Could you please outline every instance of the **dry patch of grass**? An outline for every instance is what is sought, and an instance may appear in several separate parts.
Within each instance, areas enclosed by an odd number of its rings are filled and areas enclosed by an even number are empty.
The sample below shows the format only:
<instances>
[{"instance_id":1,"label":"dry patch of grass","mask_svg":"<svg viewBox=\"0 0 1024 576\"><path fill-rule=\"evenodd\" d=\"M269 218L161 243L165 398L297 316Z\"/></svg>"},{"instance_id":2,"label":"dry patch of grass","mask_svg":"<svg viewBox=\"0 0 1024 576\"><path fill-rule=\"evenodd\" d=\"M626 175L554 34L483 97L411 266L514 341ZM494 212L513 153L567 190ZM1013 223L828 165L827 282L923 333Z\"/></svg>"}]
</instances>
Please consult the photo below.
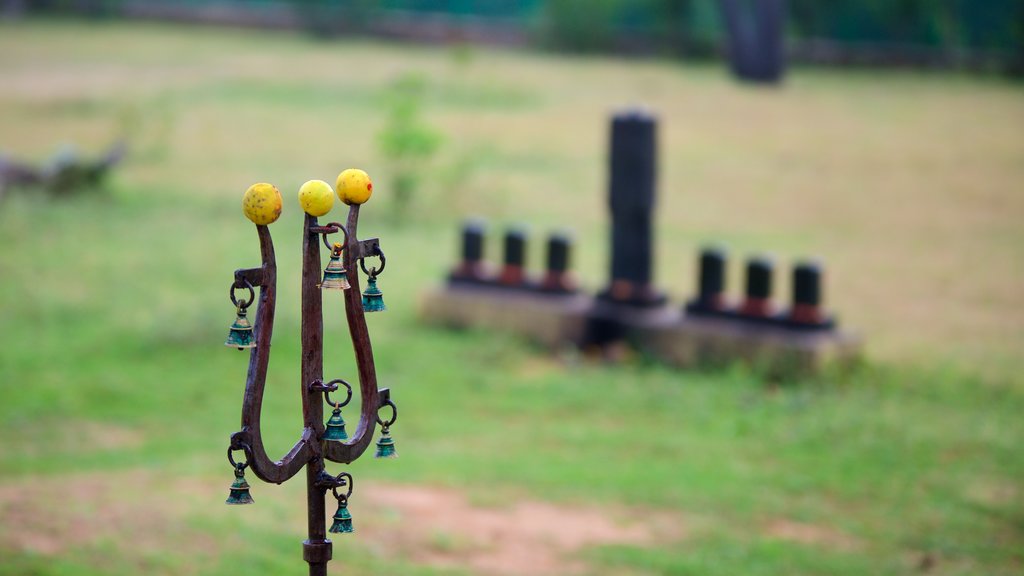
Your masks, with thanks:
<instances>
[{"instance_id":1,"label":"dry patch of grass","mask_svg":"<svg viewBox=\"0 0 1024 576\"><path fill-rule=\"evenodd\" d=\"M774 519L766 524L763 530L765 536L770 539L776 539L789 541L816 547L847 552L859 549L861 544L858 540L836 529L830 527L785 519Z\"/></svg>"},{"instance_id":2,"label":"dry patch of grass","mask_svg":"<svg viewBox=\"0 0 1024 576\"><path fill-rule=\"evenodd\" d=\"M118 554L129 558L165 550L169 540L195 554L212 554L216 551L209 539L189 528L186 519L196 512L196 495L208 495L212 498L211 485L194 478L166 478L146 469L112 473L81 473L42 477L31 476L0 484L0 516L5 520L0 527L0 549L49 556L60 555L74 549L102 546L111 542L117 543Z\"/></svg>"},{"instance_id":3,"label":"dry patch of grass","mask_svg":"<svg viewBox=\"0 0 1024 576\"><path fill-rule=\"evenodd\" d=\"M372 545L392 551L398 550L419 564L448 568L465 568L476 574L501 576L517 574L562 575L579 573L587 567L577 556L584 548L602 545L656 546L685 538L687 532L683 520L676 515L653 513L643 510L608 507L559 505L532 500L517 500L500 507L483 507L472 504L463 493L453 490L407 486L373 484L359 494L378 513L361 520L357 530Z\"/></svg>"},{"instance_id":4,"label":"dry patch of grass","mask_svg":"<svg viewBox=\"0 0 1024 576\"><path fill-rule=\"evenodd\" d=\"M565 575L583 572L588 568L578 555L586 548L599 545L658 546L686 539L687 529L679 515L618 507L557 505L524 498L496 507L475 505L459 490L376 483L361 489L353 499L358 541L383 557L395 554L417 564L446 569L467 569L475 574L500 576L518 574ZM227 490L211 479L196 477L165 477L149 470L25 477L0 484L0 550L53 557L84 549L97 549L113 542L122 561L164 551L170 541L184 557L215 558L231 540L213 539L189 526L189 519L198 516L220 518L240 509L220 505ZM262 513L248 516L247 522L257 526L270 525L269 517ZM301 519L290 514L288 525L296 528L295 538L300 538ZM327 499L328 515L333 511L333 500Z\"/></svg>"}]
</instances>

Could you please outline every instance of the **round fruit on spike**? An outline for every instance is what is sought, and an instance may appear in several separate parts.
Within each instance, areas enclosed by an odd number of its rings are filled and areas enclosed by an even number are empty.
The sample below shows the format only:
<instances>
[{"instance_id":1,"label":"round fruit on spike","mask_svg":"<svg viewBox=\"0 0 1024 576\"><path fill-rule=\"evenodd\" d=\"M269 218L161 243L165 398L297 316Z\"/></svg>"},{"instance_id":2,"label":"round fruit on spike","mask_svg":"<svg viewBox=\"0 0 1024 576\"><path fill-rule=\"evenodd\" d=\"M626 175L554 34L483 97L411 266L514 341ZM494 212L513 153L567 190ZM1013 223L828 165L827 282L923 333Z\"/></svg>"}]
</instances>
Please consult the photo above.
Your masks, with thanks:
<instances>
[{"instance_id":1,"label":"round fruit on spike","mask_svg":"<svg viewBox=\"0 0 1024 576\"><path fill-rule=\"evenodd\" d=\"M321 180L309 180L301 186L298 193L298 197L300 205L304 211L312 216L318 217L327 214L333 206L334 202L334 191L329 184Z\"/></svg>"},{"instance_id":2,"label":"round fruit on spike","mask_svg":"<svg viewBox=\"0 0 1024 576\"><path fill-rule=\"evenodd\" d=\"M366 172L359 169L352 168L342 171L339 175L336 182L336 186L338 197L345 203L350 205L365 203L370 197L372 193L373 187L372 181Z\"/></svg>"},{"instance_id":3,"label":"round fruit on spike","mask_svg":"<svg viewBox=\"0 0 1024 576\"><path fill-rule=\"evenodd\" d=\"M267 225L273 223L279 218L282 211L282 198L278 189L270 183L258 183L249 187L243 197L242 206L244 215L257 225Z\"/></svg>"}]
</instances>

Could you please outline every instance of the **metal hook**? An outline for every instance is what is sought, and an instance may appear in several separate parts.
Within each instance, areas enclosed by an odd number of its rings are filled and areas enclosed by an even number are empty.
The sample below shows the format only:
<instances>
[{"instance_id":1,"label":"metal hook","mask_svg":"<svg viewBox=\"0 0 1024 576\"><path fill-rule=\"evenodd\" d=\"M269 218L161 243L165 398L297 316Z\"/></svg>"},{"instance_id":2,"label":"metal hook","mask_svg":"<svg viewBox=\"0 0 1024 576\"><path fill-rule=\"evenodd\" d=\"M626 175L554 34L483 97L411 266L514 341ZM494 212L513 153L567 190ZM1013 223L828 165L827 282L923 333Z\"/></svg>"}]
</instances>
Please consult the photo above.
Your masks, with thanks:
<instances>
[{"instance_id":1,"label":"metal hook","mask_svg":"<svg viewBox=\"0 0 1024 576\"><path fill-rule=\"evenodd\" d=\"M395 404L389 399L378 409L377 421L382 427L387 428L394 424L397 418L397 408ZM379 410L385 407L390 407L392 410L392 415L390 419L386 421L382 420L379 415Z\"/></svg>"},{"instance_id":2,"label":"metal hook","mask_svg":"<svg viewBox=\"0 0 1024 576\"><path fill-rule=\"evenodd\" d=\"M248 280L243 278L240 285L237 279L230 287L229 292L230 300L236 307L244 309L249 307L254 302L255 296L255 292L253 286ZM240 304L239 300L235 297L235 289L244 288L249 291L249 299L244 304Z\"/></svg>"},{"instance_id":3,"label":"metal hook","mask_svg":"<svg viewBox=\"0 0 1024 576\"><path fill-rule=\"evenodd\" d=\"M343 248L348 246L348 233L346 228L342 224L335 222L330 222L322 228L329 228L333 227L342 232L344 236L344 240L341 244ZM325 231L321 234L323 243L327 248L333 252L334 248L332 244L328 241L327 237L329 233Z\"/></svg>"},{"instance_id":4,"label":"metal hook","mask_svg":"<svg viewBox=\"0 0 1024 576\"><path fill-rule=\"evenodd\" d=\"M248 444L242 443L237 446L230 446L227 450L227 457L230 464L237 470L244 470L249 464L250 455L251 449ZM244 453L246 457L245 461L241 463L237 463L233 457L232 452L237 450Z\"/></svg>"},{"instance_id":5,"label":"metal hook","mask_svg":"<svg viewBox=\"0 0 1024 576\"><path fill-rule=\"evenodd\" d=\"M359 259L359 265L363 272L369 276L375 277L384 271L386 264L386 259L384 253L378 245L375 254L370 255L379 257L381 264L379 269L375 268L371 268L369 272L365 266L365 257Z\"/></svg>"},{"instance_id":6,"label":"metal hook","mask_svg":"<svg viewBox=\"0 0 1024 576\"><path fill-rule=\"evenodd\" d=\"M343 500L347 501L347 498L351 495L353 488L353 480L352 475L346 472L342 472L335 477L338 482L338 484L331 489L332 493L339 501ZM339 495L337 489L339 486L346 486L348 491L343 495ZM343 480L347 477L347 481Z\"/></svg>"},{"instance_id":7,"label":"metal hook","mask_svg":"<svg viewBox=\"0 0 1024 576\"><path fill-rule=\"evenodd\" d=\"M351 385L342 379L336 379L326 383L324 391L325 403L336 408L341 408L348 405L353 396L353 391ZM342 385L346 388L347 396L343 402L337 403L331 401L330 396L331 388L337 390L338 383Z\"/></svg>"}]
</instances>

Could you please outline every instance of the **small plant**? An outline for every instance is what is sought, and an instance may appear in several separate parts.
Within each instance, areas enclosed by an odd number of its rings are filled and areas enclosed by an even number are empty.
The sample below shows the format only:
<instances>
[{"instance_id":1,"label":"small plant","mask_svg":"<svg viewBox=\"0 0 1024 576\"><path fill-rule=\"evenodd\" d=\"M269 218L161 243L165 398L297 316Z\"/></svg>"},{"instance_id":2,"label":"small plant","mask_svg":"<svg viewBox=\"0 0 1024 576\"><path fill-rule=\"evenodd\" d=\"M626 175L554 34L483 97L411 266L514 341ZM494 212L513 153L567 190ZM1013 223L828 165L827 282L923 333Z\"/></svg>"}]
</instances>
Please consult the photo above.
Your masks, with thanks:
<instances>
[{"instance_id":1,"label":"small plant","mask_svg":"<svg viewBox=\"0 0 1024 576\"><path fill-rule=\"evenodd\" d=\"M416 74L408 73L399 77L393 84L388 95L388 115L385 125L378 134L378 143L388 169L394 198L394 212L396 219L404 220L422 185L423 175L442 142L441 134L421 119L421 109L426 87L424 79Z\"/></svg>"}]
</instances>

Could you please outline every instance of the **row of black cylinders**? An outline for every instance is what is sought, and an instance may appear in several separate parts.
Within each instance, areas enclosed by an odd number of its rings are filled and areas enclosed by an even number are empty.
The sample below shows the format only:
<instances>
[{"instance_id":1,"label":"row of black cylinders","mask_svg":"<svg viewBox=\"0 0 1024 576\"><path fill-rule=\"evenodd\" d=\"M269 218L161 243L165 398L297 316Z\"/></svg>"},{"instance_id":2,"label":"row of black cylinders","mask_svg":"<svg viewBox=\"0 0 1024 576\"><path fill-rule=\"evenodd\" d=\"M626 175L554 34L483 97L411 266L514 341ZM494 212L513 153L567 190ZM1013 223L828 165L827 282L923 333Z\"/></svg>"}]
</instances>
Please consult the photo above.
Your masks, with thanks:
<instances>
[{"instance_id":1,"label":"row of black cylinders","mask_svg":"<svg viewBox=\"0 0 1024 576\"><path fill-rule=\"evenodd\" d=\"M555 292L575 292L575 284L569 272L572 243L570 236L564 233L552 233L547 240L545 274L539 285L532 284L526 276L527 234L523 228L511 228L506 231L503 240L503 263L497 274L492 274L487 270L484 260L485 224L473 219L465 224L462 231L462 261L452 274L452 279L458 281L532 287ZM735 314L755 318L769 318L775 315L772 303L774 264L770 258L754 257L746 261L744 297L738 306L730 306L725 298L727 258L724 249L708 248L701 251L699 258L698 296L687 305L687 311L696 314ZM785 320L802 324L819 324L825 320L821 310L822 296L822 267L814 261L797 262L792 269L792 304Z\"/></svg>"},{"instance_id":2,"label":"row of black cylinders","mask_svg":"<svg viewBox=\"0 0 1024 576\"><path fill-rule=\"evenodd\" d=\"M526 274L527 232L521 228L510 228L504 235L504 254L502 267L495 278L489 274L484 263L485 226L482 222L473 220L466 223L462 231L462 262L452 275L453 280L476 282L496 282L503 285L512 286L528 285L529 281ZM557 232L549 235L547 243L545 274L539 286L541 290L560 292L571 292L575 290L575 285L568 271L569 267L572 244L571 238L568 234Z\"/></svg>"},{"instance_id":3,"label":"row of black cylinders","mask_svg":"<svg viewBox=\"0 0 1024 576\"><path fill-rule=\"evenodd\" d=\"M803 261L795 264L792 270L792 303L787 320L801 324L819 324L825 321L821 308L822 300L822 268L817 262ZM701 252L699 260L699 281L697 298L688 304L687 309L693 313L723 313L731 311L725 297L725 283L727 256L723 249L709 248ZM732 312L751 317L768 318L774 314L771 301L773 289L774 265L771 259L764 257L753 257L746 262L744 298Z\"/></svg>"}]
</instances>

